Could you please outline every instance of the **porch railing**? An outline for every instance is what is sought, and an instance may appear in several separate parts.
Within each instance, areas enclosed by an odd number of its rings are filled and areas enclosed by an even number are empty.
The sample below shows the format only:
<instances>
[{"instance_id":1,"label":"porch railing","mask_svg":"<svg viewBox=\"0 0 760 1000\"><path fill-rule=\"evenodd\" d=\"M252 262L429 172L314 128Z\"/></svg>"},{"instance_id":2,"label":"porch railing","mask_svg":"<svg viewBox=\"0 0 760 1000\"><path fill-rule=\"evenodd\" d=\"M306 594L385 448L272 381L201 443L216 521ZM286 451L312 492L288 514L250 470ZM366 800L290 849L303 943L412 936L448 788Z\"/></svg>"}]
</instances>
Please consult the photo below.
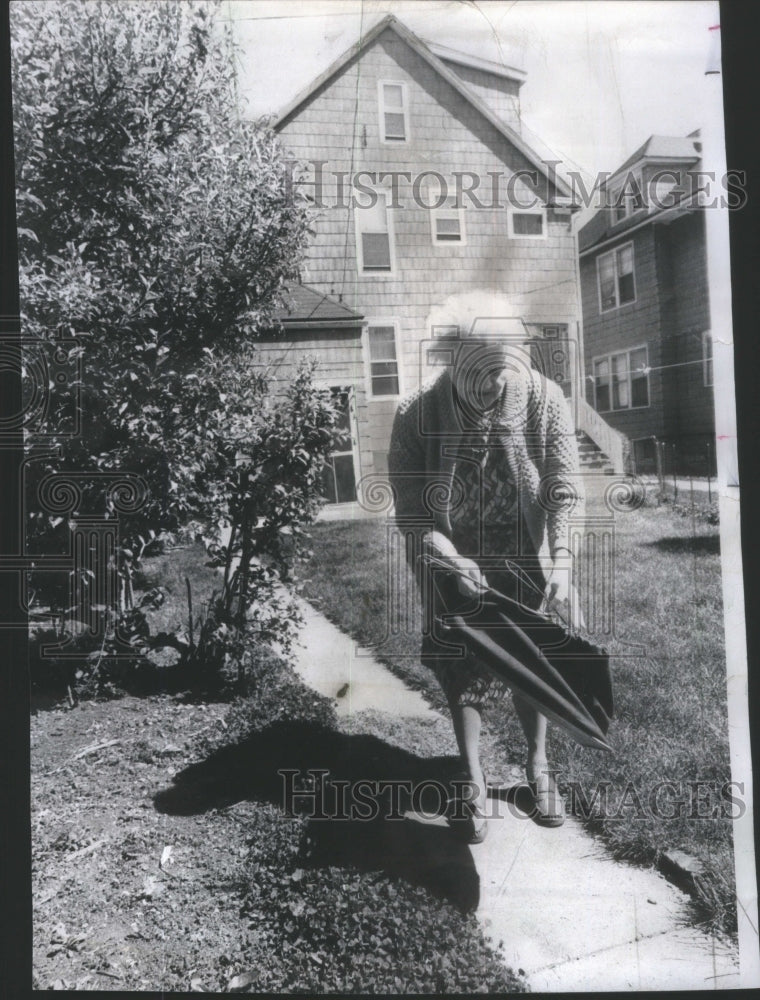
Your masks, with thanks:
<instances>
[{"instance_id":1,"label":"porch railing","mask_svg":"<svg viewBox=\"0 0 760 1000\"><path fill-rule=\"evenodd\" d=\"M608 458L616 474L623 474L626 470L627 459L629 448L628 440L624 435L610 426L590 404L580 397L576 397L573 401L576 415L576 428L585 433Z\"/></svg>"}]
</instances>

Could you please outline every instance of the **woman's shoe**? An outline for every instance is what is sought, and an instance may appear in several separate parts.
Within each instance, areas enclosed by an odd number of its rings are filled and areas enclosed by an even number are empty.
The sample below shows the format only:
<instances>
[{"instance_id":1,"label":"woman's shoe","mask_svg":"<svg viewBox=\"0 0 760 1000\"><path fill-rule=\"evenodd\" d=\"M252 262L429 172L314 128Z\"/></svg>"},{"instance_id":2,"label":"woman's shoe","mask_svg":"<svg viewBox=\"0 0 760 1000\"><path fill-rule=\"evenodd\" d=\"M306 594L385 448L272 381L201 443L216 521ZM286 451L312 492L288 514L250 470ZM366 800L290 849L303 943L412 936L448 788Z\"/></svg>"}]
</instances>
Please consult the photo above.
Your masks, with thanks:
<instances>
[{"instance_id":1,"label":"woman's shoe","mask_svg":"<svg viewBox=\"0 0 760 1000\"><path fill-rule=\"evenodd\" d=\"M534 769L532 777L529 769L528 774L528 784L534 800L534 807L531 817L537 824L546 827L559 827L565 822L565 811L564 802L559 792L553 775L546 764L542 766Z\"/></svg>"},{"instance_id":2,"label":"woman's shoe","mask_svg":"<svg viewBox=\"0 0 760 1000\"><path fill-rule=\"evenodd\" d=\"M447 801L446 806L446 817L450 828L462 842L473 845L482 843L485 839L488 829L486 815L469 796L462 797L463 786L469 779L457 779L457 783L463 783ZM484 783L487 798L487 782L484 775Z\"/></svg>"}]
</instances>

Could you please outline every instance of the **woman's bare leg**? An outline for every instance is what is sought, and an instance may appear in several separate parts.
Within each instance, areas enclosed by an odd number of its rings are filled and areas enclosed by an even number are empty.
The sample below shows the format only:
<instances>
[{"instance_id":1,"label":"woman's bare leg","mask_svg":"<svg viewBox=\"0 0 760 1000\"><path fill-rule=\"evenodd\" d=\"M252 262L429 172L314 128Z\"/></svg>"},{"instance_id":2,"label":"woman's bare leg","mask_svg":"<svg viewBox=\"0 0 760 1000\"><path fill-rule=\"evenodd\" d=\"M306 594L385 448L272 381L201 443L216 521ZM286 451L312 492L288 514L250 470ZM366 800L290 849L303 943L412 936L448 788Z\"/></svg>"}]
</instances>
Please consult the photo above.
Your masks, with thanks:
<instances>
[{"instance_id":1,"label":"woman's bare leg","mask_svg":"<svg viewBox=\"0 0 760 1000\"><path fill-rule=\"evenodd\" d=\"M534 708L515 694L513 701L526 738L528 751L526 767L527 780L535 785L536 821L544 825L556 826L561 824L564 818L564 804L558 790L547 760L546 745L547 719Z\"/></svg>"},{"instance_id":2,"label":"woman's bare leg","mask_svg":"<svg viewBox=\"0 0 760 1000\"><path fill-rule=\"evenodd\" d=\"M532 706L515 694L512 699L527 742L527 768L529 780L534 780L536 765L546 765L547 761L546 744L547 719Z\"/></svg>"},{"instance_id":3,"label":"woman's bare leg","mask_svg":"<svg viewBox=\"0 0 760 1000\"><path fill-rule=\"evenodd\" d=\"M477 785L477 793L474 801L478 810L485 814L486 796L485 784L480 759L481 711L473 705L462 705L458 703L455 695L449 697L449 706L452 717L453 726L463 766L469 779Z\"/></svg>"}]
</instances>

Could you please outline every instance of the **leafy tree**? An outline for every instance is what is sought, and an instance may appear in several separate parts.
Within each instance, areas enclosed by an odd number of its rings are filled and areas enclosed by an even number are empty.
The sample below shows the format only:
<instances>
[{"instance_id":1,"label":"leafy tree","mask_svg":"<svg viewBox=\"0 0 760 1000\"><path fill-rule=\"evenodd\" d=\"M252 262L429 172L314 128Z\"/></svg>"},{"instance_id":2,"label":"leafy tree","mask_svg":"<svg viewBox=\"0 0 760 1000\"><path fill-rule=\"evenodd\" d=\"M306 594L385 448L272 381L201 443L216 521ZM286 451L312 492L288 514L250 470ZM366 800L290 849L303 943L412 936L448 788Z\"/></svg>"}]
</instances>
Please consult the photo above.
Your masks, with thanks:
<instances>
[{"instance_id":1,"label":"leafy tree","mask_svg":"<svg viewBox=\"0 0 760 1000\"><path fill-rule=\"evenodd\" d=\"M245 409L255 438L255 409L265 396L265 383L251 373L249 354L230 362L238 350L268 327L285 281L296 273L308 236L306 207L289 185L289 172L273 132L265 124L242 121L235 88L235 47L215 14L217 5L197 2L120 3L62 0L55 2L13 5L13 94L23 332L44 350L55 341L67 365L83 360L83 378L69 377L64 387L43 386L51 397L29 445L44 441L46 452L30 465L33 489L50 473L91 470L73 514L113 508L103 484L109 474L134 473L146 481L149 491L139 510L119 516L123 538L122 566L150 534L232 510L243 502L224 491L250 487L230 480L229 455L218 447L226 427L238 426ZM39 550L68 545L66 518L58 511L31 509L30 517ZM278 560L288 516L296 525L313 509L314 495L269 521L267 541L247 542L247 554L270 545ZM310 476L317 476L327 444L304 442ZM330 423L329 402L313 400L315 425ZM243 384L225 398L225 384L234 369L247 386ZM67 436L72 409L82 418L78 435ZM268 431L267 461L276 461L277 440ZM30 355L27 372L32 396L35 358ZM299 392L310 399L307 375L299 381ZM284 426L291 417L281 409L274 426ZM291 394L292 420L303 401ZM285 434L283 449L294 446Z\"/></svg>"}]
</instances>

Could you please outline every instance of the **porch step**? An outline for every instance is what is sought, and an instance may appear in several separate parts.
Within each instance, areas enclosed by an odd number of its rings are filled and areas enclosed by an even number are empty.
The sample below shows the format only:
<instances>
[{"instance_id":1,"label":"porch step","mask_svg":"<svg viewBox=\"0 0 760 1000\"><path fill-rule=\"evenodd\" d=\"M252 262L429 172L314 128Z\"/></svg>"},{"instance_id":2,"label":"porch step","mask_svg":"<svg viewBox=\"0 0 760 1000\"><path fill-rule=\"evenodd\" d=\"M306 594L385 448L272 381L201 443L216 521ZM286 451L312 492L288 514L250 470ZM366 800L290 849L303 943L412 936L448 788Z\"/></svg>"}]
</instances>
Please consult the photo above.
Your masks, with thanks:
<instances>
[{"instance_id":1,"label":"porch step","mask_svg":"<svg viewBox=\"0 0 760 1000\"><path fill-rule=\"evenodd\" d=\"M614 469L607 456L602 452L591 438L584 431L576 431L576 436L578 443L579 459L582 470L589 470L609 476L614 475Z\"/></svg>"}]
</instances>

